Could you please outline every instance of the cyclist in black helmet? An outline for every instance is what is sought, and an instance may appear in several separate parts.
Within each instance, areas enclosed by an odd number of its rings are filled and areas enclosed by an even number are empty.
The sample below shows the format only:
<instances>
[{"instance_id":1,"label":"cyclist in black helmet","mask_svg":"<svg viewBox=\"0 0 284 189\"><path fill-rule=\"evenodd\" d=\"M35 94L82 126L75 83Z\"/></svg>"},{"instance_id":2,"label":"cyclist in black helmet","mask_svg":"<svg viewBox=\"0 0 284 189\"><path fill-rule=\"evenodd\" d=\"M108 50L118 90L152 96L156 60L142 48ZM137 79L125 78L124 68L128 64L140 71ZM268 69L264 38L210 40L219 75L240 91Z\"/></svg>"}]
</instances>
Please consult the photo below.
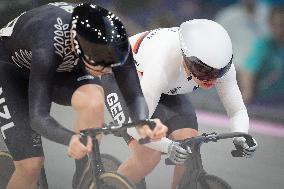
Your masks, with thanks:
<instances>
[{"instance_id":1,"label":"cyclist in black helmet","mask_svg":"<svg viewBox=\"0 0 284 189\"><path fill-rule=\"evenodd\" d=\"M41 136L61 144L68 145L68 155L76 159L84 157L91 148L91 142L89 138L86 146L80 143L78 131L88 127L100 127L104 120L104 91L101 85L101 76L108 73L113 72L122 93L130 110L132 120L144 119L148 117L148 111L137 76L125 28L119 19L115 15L101 7L90 4L78 4L60 3L51 3L23 13L0 30L0 103L3 108L0 115L0 121L1 133L7 146L13 157L16 169L7 187L9 189L19 188L24 189L29 189L35 186L44 158L41 140ZM50 114L51 102L72 106L77 115L74 125L74 131L70 131L57 122ZM156 128L152 131L146 126L139 128L141 135L148 136L155 140L164 136L167 128L156 119Z\"/></svg>"}]
</instances>

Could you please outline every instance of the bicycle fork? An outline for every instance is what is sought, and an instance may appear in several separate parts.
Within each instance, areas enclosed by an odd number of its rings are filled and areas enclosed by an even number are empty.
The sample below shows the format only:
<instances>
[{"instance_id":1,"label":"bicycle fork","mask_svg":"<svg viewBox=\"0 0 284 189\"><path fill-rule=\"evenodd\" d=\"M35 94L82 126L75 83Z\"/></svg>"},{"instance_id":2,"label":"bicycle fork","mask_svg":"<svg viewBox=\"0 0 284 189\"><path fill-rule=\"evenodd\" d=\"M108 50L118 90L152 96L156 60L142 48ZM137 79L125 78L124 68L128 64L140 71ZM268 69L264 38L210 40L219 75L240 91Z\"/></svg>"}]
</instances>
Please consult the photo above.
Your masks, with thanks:
<instances>
[{"instance_id":1,"label":"bicycle fork","mask_svg":"<svg viewBox=\"0 0 284 189\"><path fill-rule=\"evenodd\" d=\"M186 169L184 174L180 182L179 183L177 188L180 189L189 189L187 188L193 189L197 189L198 185L198 179L202 174L206 174L206 172L203 167L200 150L200 144L198 144L191 147L192 153L186 161L185 163Z\"/></svg>"},{"instance_id":2,"label":"bicycle fork","mask_svg":"<svg viewBox=\"0 0 284 189\"><path fill-rule=\"evenodd\" d=\"M90 154L89 155L89 160L91 163L91 169L93 178L93 182L94 184L96 189L100 189L100 187L103 183L101 179L100 180L100 175L105 172L101 158L100 153L99 145L98 141L95 136L92 140L93 145L92 149L92 153Z\"/></svg>"}]
</instances>

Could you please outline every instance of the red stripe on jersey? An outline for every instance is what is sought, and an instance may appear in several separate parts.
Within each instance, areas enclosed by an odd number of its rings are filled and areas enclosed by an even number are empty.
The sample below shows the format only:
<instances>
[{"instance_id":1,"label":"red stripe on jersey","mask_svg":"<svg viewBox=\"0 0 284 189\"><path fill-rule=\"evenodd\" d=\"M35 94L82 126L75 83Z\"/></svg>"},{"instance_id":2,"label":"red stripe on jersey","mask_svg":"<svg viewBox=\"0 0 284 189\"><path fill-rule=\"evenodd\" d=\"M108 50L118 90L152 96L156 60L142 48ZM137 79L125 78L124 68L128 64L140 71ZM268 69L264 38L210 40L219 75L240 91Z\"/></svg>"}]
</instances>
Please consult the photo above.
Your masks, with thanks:
<instances>
[{"instance_id":1,"label":"red stripe on jersey","mask_svg":"<svg viewBox=\"0 0 284 189\"><path fill-rule=\"evenodd\" d=\"M139 73L141 77L143 76L143 72L138 71L138 75Z\"/></svg>"},{"instance_id":2,"label":"red stripe on jersey","mask_svg":"<svg viewBox=\"0 0 284 189\"><path fill-rule=\"evenodd\" d=\"M141 33L141 34L135 44L132 50L133 52L133 53L137 54L138 53L138 49L139 49L141 43L146 36L149 32L150 31L148 31Z\"/></svg>"}]
</instances>

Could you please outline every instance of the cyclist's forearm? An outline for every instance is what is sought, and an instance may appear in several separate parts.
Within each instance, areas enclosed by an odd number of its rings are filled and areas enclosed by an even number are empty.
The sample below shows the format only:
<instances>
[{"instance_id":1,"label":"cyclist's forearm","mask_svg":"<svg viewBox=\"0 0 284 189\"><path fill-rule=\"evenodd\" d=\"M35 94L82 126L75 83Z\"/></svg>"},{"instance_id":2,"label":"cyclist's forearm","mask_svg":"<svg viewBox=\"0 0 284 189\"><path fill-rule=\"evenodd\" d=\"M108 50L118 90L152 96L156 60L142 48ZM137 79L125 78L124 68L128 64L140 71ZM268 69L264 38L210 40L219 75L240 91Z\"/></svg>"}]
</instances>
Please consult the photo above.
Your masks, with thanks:
<instances>
[{"instance_id":1,"label":"cyclist's forearm","mask_svg":"<svg viewBox=\"0 0 284 189\"><path fill-rule=\"evenodd\" d=\"M173 141L165 137L164 136L161 140L154 142L152 142L145 144L144 145L152 149L159 151L163 153L168 153L168 150L170 145ZM141 139L140 135L137 132L135 128L129 128L128 130L127 128L127 133L133 137L133 138L137 140Z\"/></svg>"},{"instance_id":2,"label":"cyclist's forearm","mask_svg":"<svg viewBox=\"0 0 284 189\"><path fill-rule=\"evenodd\" d=\"M169 147L170 145L173 141L165 137L160 140L155 142L151 142L144 145L152 149L168 154L166 153L169 153Z\"/></svg>"},{"instance_id":3,"label":"cyclist's forearm","mask_svg":"<svg viewBox=\"0 0 284 189\"><path fill-rule=\"evenodd\" d=\"M65 145L69 145L69 142L71 138L75 133L67 129L62 126L54 119L51 116L43 118L41 117L31 119L31 125L32 129L42 136L52 141Z\"/></svg>"},{"instance_id":4,"label":"cyclist's forearm","mask_svg":"<svg viewBox=\"0 0 284 189\"><path fill-rule=\"evenodd\" d=\"M131 118L132 121L137 121L147 119L149 117L149 113L147 105L145 100L142 95L140 98L139 96L130 102L126 102L127 106L129 110L129 114Z\"/></svg>"},{"instance_id":5,"label":"cyclist's forearm","mask_svg":"<svg viewBox=\"0 0 284 189\"><path fill-rule=\"evenodd\" d=\"M226 78L226 77L216 85L218 93L223 104L229 117L230 117L230 125L231 131L236 132L243 132L247 133L249 128L249 118L247 112L246 107L242 98L242 95L238 86L236 79L235 69L231 69L230 71L231 73L230 77L231 76L233 78Z\"/></svg>"},{"instance_id":6,"label":"cyclist's forearm","mask_svg":"<svg viewBox=\"0 0 284 189\"><path fill-rule=\"evenodd\" d=\"M136 120L147 119L149 116L148 107L144 98L135 66L134 61L132 54L130 54L128 59L126 63L122 66L113 69L113 72L116 79L116 81L124 98L130 114L131 119L135 121Z\"/></svg>"},{"instance_id":7,"label":"cyclist's forearm","mask_svg":"<svg viewBox=\"0 0 284 189\"><path fill-rule=\"evenodd\" d=\"M249 118L247 112L247 110L241 110L237 112L232 116L230 118L230 127L232 132L241 132L248 133L249 127Z\"/></svg>"}]
</instances>

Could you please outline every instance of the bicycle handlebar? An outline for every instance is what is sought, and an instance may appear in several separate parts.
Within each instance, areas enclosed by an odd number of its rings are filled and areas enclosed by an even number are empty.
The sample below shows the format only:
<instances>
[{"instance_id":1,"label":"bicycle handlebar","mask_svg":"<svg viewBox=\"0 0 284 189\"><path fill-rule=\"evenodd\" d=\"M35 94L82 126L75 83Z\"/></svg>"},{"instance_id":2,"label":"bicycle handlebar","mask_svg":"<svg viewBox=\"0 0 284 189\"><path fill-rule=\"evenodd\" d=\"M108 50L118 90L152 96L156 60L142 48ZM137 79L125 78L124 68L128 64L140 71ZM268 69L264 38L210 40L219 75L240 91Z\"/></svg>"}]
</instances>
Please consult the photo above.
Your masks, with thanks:
<instances>
[{"instance_id":1,"label":"bicycle handlebar","mask_svg":"<svg viewBox=\"0 0 284 189\"><path fill-rule=\"evenodd\" d=\"M145 119L147 120L141 120L133 122L127 123L114 123L112 122L106 125L105 122L101 128L91 128L85 129L80 131L80 133L82 140L81 140L83 144L86 144L86 137L84 136L88 136L95 137L100 134L109 135L107 134L112 134L115 136L122 137L122 132L126 132L126 129L129 128L138 126L147 125L152 129L154 129L155 125L156 125L154 121L150 119ZM147 137L139 140L139 143L142 144L146 143L150 140L149 137Z\"/></svg>"},{"instance_id":2,"label":"bicycle handlebar","mask_svg":"<svg viewBox=\"0 0 284 189\"><path fill-rule=\"evenodd\" d=\"M237 137L244 137L246 140L249 146L253 146L254 144L254 142L251 135L245 133L239 132L234 132L230 133L221 133L223 134L212 133L208 134L204 133L203 134L199 136L186 139L181 142L181 146L184 147L194 144L202 143L215 142L216 142L221 139L225 139Z\"/></svg>"},{"instance_id":3,"label":"bicycle handlebar","mask_svg":"<svg viewBox=\"0 0 284 189\"><path fill-rule=\"evenodd\" d=\"M246 140L249 147L254 146L255 144L251 135L245 133L239 132L226 133L218 134L214 132L209 134L203 133L202 135L190 138L180 141L180 146L184 148L185 150L187 146L191 147L193 145L199 145L203 143L214 142L216 142L221 139L225 139L237 137L244 137ZM233 157L241 157L242 155L241 151L237 150L232 150L231 153ZM165 161L166 164L169 165L174 165L168 157Z\"/></svg>"}]
</instances>

